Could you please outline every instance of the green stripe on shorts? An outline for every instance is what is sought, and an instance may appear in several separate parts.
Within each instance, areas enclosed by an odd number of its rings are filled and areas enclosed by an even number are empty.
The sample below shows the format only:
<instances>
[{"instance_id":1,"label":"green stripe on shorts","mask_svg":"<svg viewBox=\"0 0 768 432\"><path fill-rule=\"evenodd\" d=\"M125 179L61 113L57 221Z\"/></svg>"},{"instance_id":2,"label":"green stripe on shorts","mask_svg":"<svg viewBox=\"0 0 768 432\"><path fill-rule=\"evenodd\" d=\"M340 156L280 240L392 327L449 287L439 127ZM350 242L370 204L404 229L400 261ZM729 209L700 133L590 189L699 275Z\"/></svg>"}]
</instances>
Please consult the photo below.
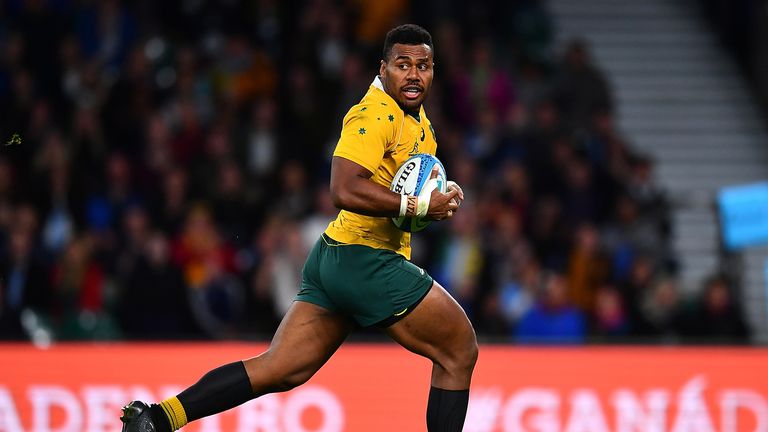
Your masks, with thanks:
<instances>
[{"instance_id":1,"label":"green stripe on shorts","mask_svg":"<svg viewBox=\"0 0 768 432\"><path fill-rule=\"evenodd\" d=\"M394 317L403 316L426 295L433 282L432 277L425 271L394 251L361 245L340 243L323 234L310 252L303 269L301 288L295 300L313 303L329 310L350 316L363 327L389 321Z\"/></svg>"}]
</instances>

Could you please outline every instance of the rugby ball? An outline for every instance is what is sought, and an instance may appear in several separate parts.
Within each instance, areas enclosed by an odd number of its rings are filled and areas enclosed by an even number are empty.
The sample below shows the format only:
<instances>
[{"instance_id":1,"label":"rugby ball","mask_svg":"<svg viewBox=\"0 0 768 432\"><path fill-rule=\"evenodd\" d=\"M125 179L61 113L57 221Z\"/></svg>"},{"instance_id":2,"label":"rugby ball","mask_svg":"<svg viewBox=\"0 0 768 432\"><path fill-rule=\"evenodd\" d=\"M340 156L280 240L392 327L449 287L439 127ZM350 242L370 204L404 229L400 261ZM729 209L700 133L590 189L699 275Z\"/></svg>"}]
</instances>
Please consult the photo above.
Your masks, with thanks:
<instances>
[{"instance_id":1,"label":"rugby ball","mask_svg":"<svg viewBox=\"0 0 768 432\"><path fill-rule=\"evenodd\" d=\"M442 164L435 156L428 154L416 154L408 159L399 167L392 180L390 189L394 192L404 195L419 195L429 179L434 166L438 168L437 180L437 188L441 193L446 193L447 185L446 173ZM415 232L420 231L427 227L432 221L421 219L422 218L404 216L391 218L394 225L400 229L407 232Z\"/></svg>"}]
</instances>

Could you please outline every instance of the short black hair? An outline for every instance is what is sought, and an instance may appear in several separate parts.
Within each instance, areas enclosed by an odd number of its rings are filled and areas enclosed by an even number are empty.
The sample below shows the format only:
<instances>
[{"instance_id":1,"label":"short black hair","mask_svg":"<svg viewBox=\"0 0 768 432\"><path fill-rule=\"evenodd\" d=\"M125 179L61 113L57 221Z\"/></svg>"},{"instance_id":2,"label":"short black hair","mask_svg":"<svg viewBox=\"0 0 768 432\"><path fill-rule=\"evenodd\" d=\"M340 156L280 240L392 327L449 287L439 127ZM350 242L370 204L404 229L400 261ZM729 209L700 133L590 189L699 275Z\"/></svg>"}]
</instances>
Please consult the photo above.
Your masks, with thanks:
<instances>
[{"instance_id":1,"label":"short black hair","mask_svg":"<svg viewBox=\"0 0 768 432\"><path fill-rule=\"evenodd\" d=\"M392 47L395 44L417 45L426 44L433 50L432 38L429 32L422 27L414 24L404 24L394 28L387 33L383 49L383 60L386 61L391 53Z\"/></svg>"}]
</instances>

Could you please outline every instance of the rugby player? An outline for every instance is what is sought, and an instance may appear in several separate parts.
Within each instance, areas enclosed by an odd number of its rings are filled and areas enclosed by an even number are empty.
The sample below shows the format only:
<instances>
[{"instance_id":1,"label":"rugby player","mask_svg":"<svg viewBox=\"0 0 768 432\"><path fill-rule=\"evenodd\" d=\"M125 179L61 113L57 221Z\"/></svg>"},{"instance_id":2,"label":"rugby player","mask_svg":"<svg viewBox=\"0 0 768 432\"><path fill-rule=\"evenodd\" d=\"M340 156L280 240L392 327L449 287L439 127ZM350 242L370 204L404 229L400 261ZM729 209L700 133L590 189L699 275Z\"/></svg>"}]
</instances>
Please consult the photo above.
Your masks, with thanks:
<instances>
[{"instance_id":1,"label":"rugby player","mask_svg":"<svg viewBox=\"0 0 768 432\"><path fill-rule=\"evenodd\" d=\"M436 137L422 105L430 90L434 72L432 38L426 30L416 25L408 24L393 28L386 36L379 72L360 103L352 107L346 115L332 161L330 188L334 204L341 209L309 254L303 270L300 291L278 328L268 349L258 356L219 367L207 373L199 381L176 396L151 406L134 400L122 409L123 432L165 432L179 429L189 422L227 410L267 393L287 391L306 382L332 355L356 327L377 326L403 347L432 361L433 365L426 417L427 431L449 432L462 430L468 402L470 382L478 351L474 330L464 311L450 295L422 269L411 263L410 234L395 227L389 218L404 215L440 220L451 218L464 198L461 188L451 181L446 194L436 190L421 196L402 196L390 191L389 186L398 167L411 156L418 153L436 154Z\"/></svg>"}]
</instances>

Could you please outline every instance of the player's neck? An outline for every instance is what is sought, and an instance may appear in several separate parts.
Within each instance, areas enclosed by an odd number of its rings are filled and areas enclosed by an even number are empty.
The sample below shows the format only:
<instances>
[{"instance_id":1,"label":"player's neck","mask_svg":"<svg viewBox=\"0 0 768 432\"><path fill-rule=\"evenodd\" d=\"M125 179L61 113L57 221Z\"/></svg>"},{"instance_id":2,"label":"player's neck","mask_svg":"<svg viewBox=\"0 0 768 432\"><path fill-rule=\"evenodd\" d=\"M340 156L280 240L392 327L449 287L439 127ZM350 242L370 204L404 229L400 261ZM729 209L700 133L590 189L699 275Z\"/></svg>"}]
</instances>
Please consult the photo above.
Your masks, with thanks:
<instances>
[{"instance_id":1,"label":"player's neck","mask_svg":"<svg viewBox=\"0 0 768 432\"><path fill-rule=\"evenodd\" d=\"M395 100L398 105L405 114L410 116L414 118L417 122L420 122L420 116L421 104L417 107L413 108L409 108L404 106L398 102L395 98L390 95L394 101Z\"/></svg>"},{"instance_id":2,"label":"player's neck","mask_svg":"<svg viewBox=\"0 0 768 432\"><path fill-rule=\"evenodd\" d=\"M405 108L401 106L401 109L403 109L404 113L412 117L418 122L420 122L420 109L410 110Z\"/></svg>"},{"instance_id":3,"label":"player's neck","mask_svg":"<svg viewBox=\"0 0 768 432\"><path fill-rule=\"evenodd\" d=\"M416 120L418 122L420 122L420 115L421 105L415 108L409 108L405 107L401 104L393 97L390 95L394 101L395 100L398 105L405 114L410 116Z\"/></svg>"},{"instance_id":4,"label":"player's neck","mask_svg":"<svg viewBox=\"0 0 768 432\"><path fill-rule=\"evenodd\" d=\"M415 108L408 108L404 106L392 95L386 90L386 86L384 84L384 79L379 75L377 75L378 83L374 80L374 85L389 96L392 100L396 102L397 104L405 114L409 115L414 118L418 122L420 122L420 115L421 105Z\"/></svg>"}]
</instances>

